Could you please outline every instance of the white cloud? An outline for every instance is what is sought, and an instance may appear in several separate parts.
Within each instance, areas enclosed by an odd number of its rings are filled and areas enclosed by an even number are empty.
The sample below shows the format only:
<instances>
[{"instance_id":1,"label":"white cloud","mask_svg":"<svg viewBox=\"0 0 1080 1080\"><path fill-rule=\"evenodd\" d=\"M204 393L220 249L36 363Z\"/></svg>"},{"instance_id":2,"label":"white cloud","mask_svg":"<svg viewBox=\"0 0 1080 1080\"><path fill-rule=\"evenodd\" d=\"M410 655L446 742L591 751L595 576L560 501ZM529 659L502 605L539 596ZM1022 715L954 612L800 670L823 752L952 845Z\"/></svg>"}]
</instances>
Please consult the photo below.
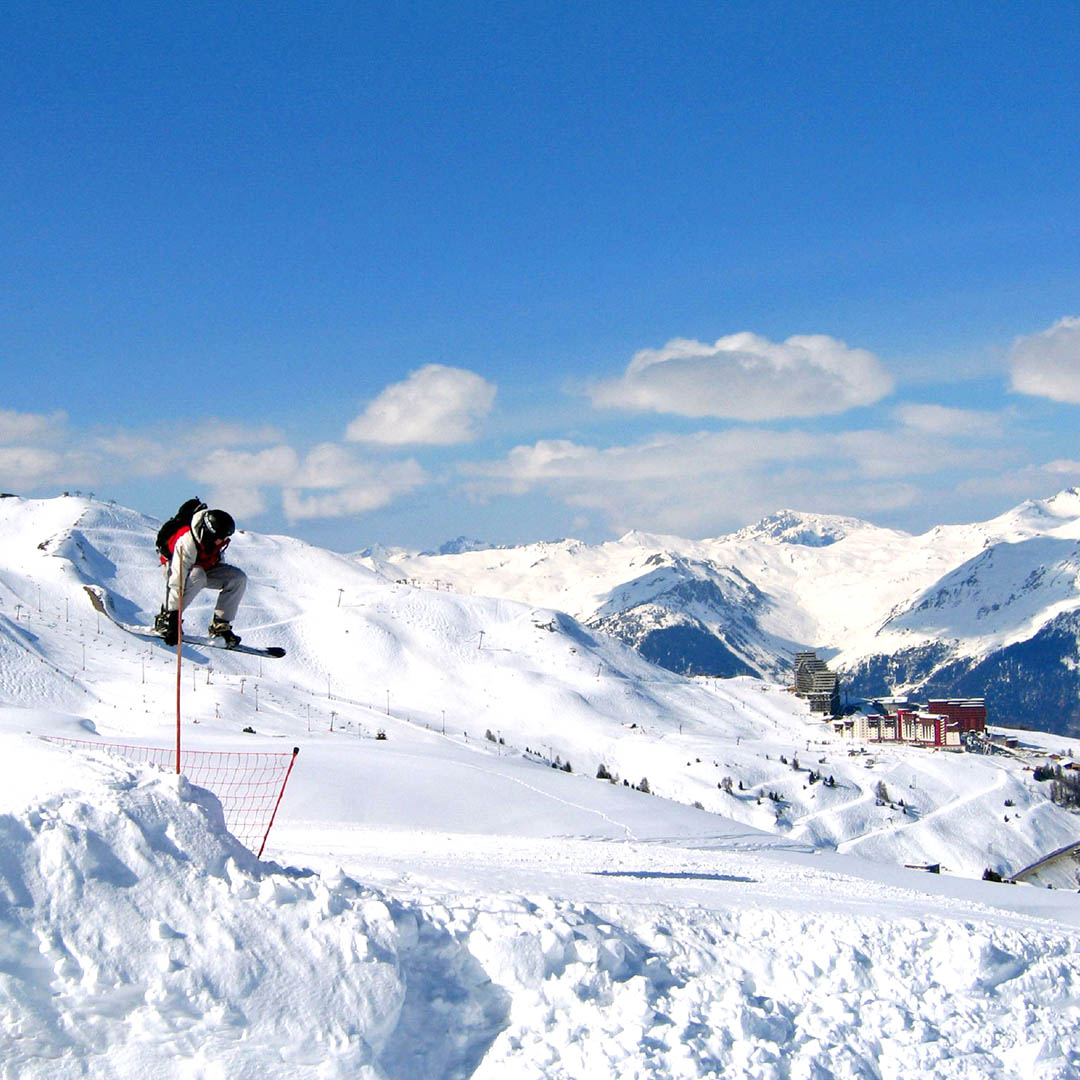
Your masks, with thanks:
<instances>
[{"instance_id":1,"label":"white cloud","mask_svg":"<svg viewBox=\"0 0 1080 1080\"><path fill-rule=\"evenodd\" d=\"M267 501L262 491L258 488L240 487L223 487L215 486L207 493L206 500L210 506L227 509L242 527L243 520L257 517L268 509Z\"/></svg>"},{"instance_id":2,"label":"white cloud","mask_svg":"<svg viewBox=\"0 0 1080 1080\"><path fill-rule=\"evenodd\" d=\"M967 469L976 472L1002 467L1014 458L1014 450L1007 446L991 447L973 442L955 442L940 434L929 435L918 431L863 430L837 433L827 437L836 449L856 463L861 474L867 477L927 476L943 470Z\"/></svg>"},{"instance_id":3,"label":"white cloud","mask_svg":"<svg viewBox=\"0 0 1080 1080\"><path fill-rule=\"evenodd\" d=\"M192 427L187 425L175 436L190 448L207 447L227 447L249 445L268 445L282 442L282 437L278 429L268 425L251 426L232 421L224 421L217 418L196 421Z\"/></svg>"},{"instance_id":4,"label":"white cloud","mask_svg":"<svg viewBox=\"0 0 1080 1080\"><path fill-rule=\"evenodd\" d=\"M916 504L934 477L946 470L989 471L1005 467L1008 453L898 429L821 432L748 427L717 432L660 436L632 444L601 448L564 440L545 440L516 447L501 461L469 464L461 468L467 494L479 500L541 492L569 506L599 512L616 531L632 528L695 535L725 531L788 505L801 510L870 516Z\"/></svg>"},{"instance_id":5,"label":"white cloud","mask_svg":"<svg viewBox=\"0 0 1080 1080\"><path fill-rule=\"evenodd\" d=\"M0 488L7 490L39 487L47 484L60 485L93 485L96 481L97 456L91 448L83 445L67 428L67 415L61 411L45 414L23 413L0 408Z\"/></svg>"},{"instance_id":6,"label":"white cloud","mask_svg":"<svg viewBox=\"0 0 1080 1080\"><path fill-rule=\"evenodd\" d=\"M51 450L41 448L22 446L0 447L0 483L6 488L32 485L53 478L59 474L63 464L63 459L61 455Z\"/></svg>"},{"instance_id":7,"label":"white cloud","mask_svg":"<svg viewBox=\"0 0 1080 1080\"><path fill-rule=\"evenodd\" d=\"M921 434L943 437L973 437L992 438L1000 434L1003 424L1000 416L991 412L961 409L932 404L908 404L897 407L893 414L903 426Z\"/></svg>"},{"instance_id":8,"label":"white cloud","mask_svg":"<svg viewBox=\"0 0 1080 1080\"><path fill-rule=\"evenodd\" d=\"M293 481L299 469L298 455L290 446L280 445L257 451L240 451L221 448L213 451L200 463L189 471L189 475L199 484L212 485L206 497L210 505L228 509L234 517L254 518L266 511L268 502L262 490L265 487L280 487Z\"/></svg>"},{"instance_id":9,"label":"white cloud","mask_svg":"<svg viewBox=\"0 0 1080 1080\"><path fill-rule=\"evenodd\" d=\"M304 488L331 489L352 485L362 486L375 468L357 457L351 449L336 443L322 443L313 447L304 460L302 468L295 480L295 486Z\"/></svg>"},{"instance_id":10,"label":"white cloud","mask_svg":"<svg viewBox=\"0 0 1080 1080\"><path fill-rule=\"evenodd\" d=\"M427 481L427 474L414 459L377 464L362 460L349 448L335 442L316 445L302 460L292 447L281 445L254 452L220 449L211 453L189 474L199 483L213 484L212 501L231 510L235 514L255 516L267 509L263 488L280 489L283 509L288 520L341 517L379 509Z\"/></svg>"},{"instance_id":11,"label":"white cloud","mask_svg":"<svg viewBox=\"0 0 1080 1080\"><path fill-rule=\"evenodd\" d=\"M632 445L597 448L562 440L547 440L513 449L503 461L466 467L467 491L478 498L501 495L520 495L537 488L571 506L600 512L617 532L634 527L691 534L726 528L795 500L779 498L783 490L795 491L814 482L814 473L807 463L823 451L822 437L801 433L781 433L756 430L660 437Z\"/></svg>"},{"instance_id":12,"label":"white cloud","mask_svg":"<svg viewBox=\"0 0 1080 1080\"><path fill-rule=\"evenodd\" d=\"M1043 470L1052 475L1080 475L1080 461L1065 459L1058 459L1047 463L1043 466Z\"/></svg>"},{"instance_id":13,"label":"white cloud","mask_svg":"<svg viewBox=\"0 0 1080 1080\"><path fill-rule=\"evenodd\" d=\"M151 432L123 429L108 430L85 441L96 462L101 478L137 476L142 477L163 476L173 472L186 471L200 483L233 484L248 468L265 473L267 464L261 455L280 451L259 452L235 451L226 448L244 445L251 446L280 442L280 437L275 429L263 426L252 427L210 418L190 424Z\"/></svg>"},{"instance_id":14,"label":"white cloud","mask_svg":"<svg viewBox=\"0 0 1080 1080\"><path fill-rule=\"evenodd\" d=\"M1060 320L1050 328L1037 334L1018 338L1013 344L1010 354L1012 389L1021 393L1073 404L1080 404L1080 317L1067 317Z\"/></svg>"},{"instance_id":15,"label":"white cloud","mask_svg":"<svg viewBox=\"0 0 1080 1080\"><path fill-rule=\"evenodd\" d=\"M283 508L289 522L314 518L334 518L364 513L381 508L425 483L428 478L422 467L413 459L376 466L368 465L357 468L345 486L314 495L306 494L300 488L288 488L283 493Z\"/></svg>"},{"instance_id":16,"label":"white cloud","mask_svg":"<svg viewBox=\"0 0 1080 1080\"><path fill-rule=\"evenodd\" d=\"M958 484L957 489L961 494L981 497L1027 499L1049 498L1069 486L1076 486L1080 481L1080 461L1065 459L1058 459L1040 463L1031 463L966 477Z\"/></svg>"},{"instance_id":17,"label":"white cloud","mask_svg":"<svg viewBox=\"0 0 1080 1080\"><path fill-rule=\"evenodd\" d=\"M836 414L856 406L872 404L892 392L894 381L875 355L863 349L851 349L844 343L826 335L798 335L777 344L749 332L723 337L712 344L675 338L661 349L637 352L622 378L603 381L592 388L591 397L596 406L671 413L691 417L719 417L749 421Z\"/></svg>"},{"instance_id":18,"label":"white cloud","mask_svg":"<svg viewBox=\"0 0 1080 1080\"><path fill-rule=\"evenodd\" d=\"M0 409L0 443L5 445L32 440L48 435L64 425L67 419L65 412L55 412L49 415L41 414L20 413L12 410Z\"/></svg>"},{"instance_id":19,"label":"white cloud","mask_svg":"<svg viewBox=\"0 0 1080 1080\"><path fill-rule=\"evenodd\" d=\"M120 431L97 437L91 440L89 444L103 462L103 471L117 471L121 474L148 477L163 475L177 468L185 459L184 453L170 441L165 441L140 434Z\"/></svg>"},{"instance_id":20,"label":"white cloud","mask_svg":"<svg viewBox=\"0 0 1080 1080\"><path fill-rule=\"evenodd\" d=\"M412 444L453 445L472 441L475 437L475 427L491 410L496 392L495 386L471 371L431 363L413 374L405 381L388 386L347 428L346 437L349 441L397 445Z\"/></svg>"},{"instance_id":21,"label":"white cloud","mask_svg":"<svg viewBox=\"0 0 1080 1080\"><path fill-rule=\"evenodd\" d=\"M116 428L89 435L67 429L62 412L47 416L0 411L0 491L66 486L92 487L139 477L186 475L210 503L227 509L238 518L256 518L280 499L289 520L357 514L382 507L429 481L428 475L414 459L374 463L359 458L352 448L339 443L319 443L304 455L280 440L276 429L209 419L154 433ZM4 445L4 438L26 440L20 445Z\"/></svg>"},{"instance_id":22,"label":"white cloud","mask_svg":"<svg viewBox=\"0 0 1080 1080\"><path fill-rule=\"evenodd\" d=\"M198 483L210 483L227 488L254 488L271 485L280 486L294 482L299 468L298 456L291 447L280 445L253 452L223 449L215 449L200 463L190 470L191 477Z\"/></svg>"}]
</instances>

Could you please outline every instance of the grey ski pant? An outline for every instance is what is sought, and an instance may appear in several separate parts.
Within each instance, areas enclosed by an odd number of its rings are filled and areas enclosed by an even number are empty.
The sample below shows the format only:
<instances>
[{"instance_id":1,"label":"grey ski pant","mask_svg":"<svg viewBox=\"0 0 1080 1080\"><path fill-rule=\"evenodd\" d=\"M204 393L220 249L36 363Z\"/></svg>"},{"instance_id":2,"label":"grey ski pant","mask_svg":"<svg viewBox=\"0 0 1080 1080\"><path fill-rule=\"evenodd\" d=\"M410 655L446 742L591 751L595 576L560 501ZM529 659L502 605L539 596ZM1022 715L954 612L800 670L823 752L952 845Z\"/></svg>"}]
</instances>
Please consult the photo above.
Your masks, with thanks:
<instances>
[{"instance_id":1,"label":"grey ski pant","mask_svg":"<svg viewBox=\"0 0 1080 1080\"><path fill-rule=\"evenodd\" d=\"M218 590L219 594L213 615L231 624L234 620L246 588L247 580L246 573L235 566L223 562L207 570L196 566L188 574L183 593L183 605L184 611L204 588ZM170 587L169 592L170 609L175 609L176 599ZM169 567L165 568L167 580Z\"/></svg>"}]
</instances>

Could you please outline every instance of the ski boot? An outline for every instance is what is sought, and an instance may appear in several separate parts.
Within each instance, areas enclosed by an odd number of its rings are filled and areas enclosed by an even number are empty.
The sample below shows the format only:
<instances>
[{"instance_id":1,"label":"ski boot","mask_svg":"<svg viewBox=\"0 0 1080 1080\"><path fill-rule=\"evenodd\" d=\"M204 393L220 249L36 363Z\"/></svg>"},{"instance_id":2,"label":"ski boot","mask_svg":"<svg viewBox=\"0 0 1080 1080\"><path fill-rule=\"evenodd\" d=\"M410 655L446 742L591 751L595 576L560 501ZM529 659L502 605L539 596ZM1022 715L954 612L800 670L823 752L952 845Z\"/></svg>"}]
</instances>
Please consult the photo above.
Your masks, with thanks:
<instances>
[{"instance_id":1,"label":"ski boot","mask_svg":"<svg viewBox=\"0 0 1080 1080\"><path fill-rule=\"evenodd\" d=\"M231 649L240 644L241 638L233 630L230 623L220 618L215 616L210 623L208 630L209 635L213 637L221 637L227 649Z\"/></svg>"}]
</instances>

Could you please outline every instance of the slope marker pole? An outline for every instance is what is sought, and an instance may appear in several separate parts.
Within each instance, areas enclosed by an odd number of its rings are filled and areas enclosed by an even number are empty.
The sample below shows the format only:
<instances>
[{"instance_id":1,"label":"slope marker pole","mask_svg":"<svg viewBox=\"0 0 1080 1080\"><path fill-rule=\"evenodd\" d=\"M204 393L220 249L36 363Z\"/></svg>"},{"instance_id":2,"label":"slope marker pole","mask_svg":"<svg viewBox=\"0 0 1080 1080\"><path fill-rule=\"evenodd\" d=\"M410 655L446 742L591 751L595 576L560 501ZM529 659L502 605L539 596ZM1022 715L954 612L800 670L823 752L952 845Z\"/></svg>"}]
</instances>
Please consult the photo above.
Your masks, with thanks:
<instances>
[{"instance_id":1,"label":"slope marker pole","mask_svg":"<svg viewBox=\"0 0 1080 1080\"><path fill-rule=\"evenodd\" d=\"M176 684L176 754L175 771L178 776L181 770L181 683L183 635L182 626L183 596L184 577L183 568L183 555L182 550L178 554L178 568L179 572L178 587L177 651Z\"/></svg>"}]
</instances>

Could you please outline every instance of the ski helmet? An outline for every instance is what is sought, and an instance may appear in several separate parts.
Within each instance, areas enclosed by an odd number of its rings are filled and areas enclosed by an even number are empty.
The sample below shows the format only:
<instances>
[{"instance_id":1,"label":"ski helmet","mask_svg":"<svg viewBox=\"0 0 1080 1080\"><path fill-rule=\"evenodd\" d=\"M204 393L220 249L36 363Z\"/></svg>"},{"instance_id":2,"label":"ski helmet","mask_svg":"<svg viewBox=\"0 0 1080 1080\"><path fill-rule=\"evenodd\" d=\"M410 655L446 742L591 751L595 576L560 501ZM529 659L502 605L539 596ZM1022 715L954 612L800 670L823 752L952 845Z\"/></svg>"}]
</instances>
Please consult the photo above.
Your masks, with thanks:
<instances>
[{"instance_id":1,"label":"ski helmet","mask_svg":"<svg viewBox=\"0 0 1080 1080\"><path fill-rule=\"evenodd\" d=\"M193 524L193 530L196 540L201 546L206 547L218 541L226 540L231 537L235 530L235 521L228 512L218 509L204 511Z\"/></svg>"}]
</instances>

